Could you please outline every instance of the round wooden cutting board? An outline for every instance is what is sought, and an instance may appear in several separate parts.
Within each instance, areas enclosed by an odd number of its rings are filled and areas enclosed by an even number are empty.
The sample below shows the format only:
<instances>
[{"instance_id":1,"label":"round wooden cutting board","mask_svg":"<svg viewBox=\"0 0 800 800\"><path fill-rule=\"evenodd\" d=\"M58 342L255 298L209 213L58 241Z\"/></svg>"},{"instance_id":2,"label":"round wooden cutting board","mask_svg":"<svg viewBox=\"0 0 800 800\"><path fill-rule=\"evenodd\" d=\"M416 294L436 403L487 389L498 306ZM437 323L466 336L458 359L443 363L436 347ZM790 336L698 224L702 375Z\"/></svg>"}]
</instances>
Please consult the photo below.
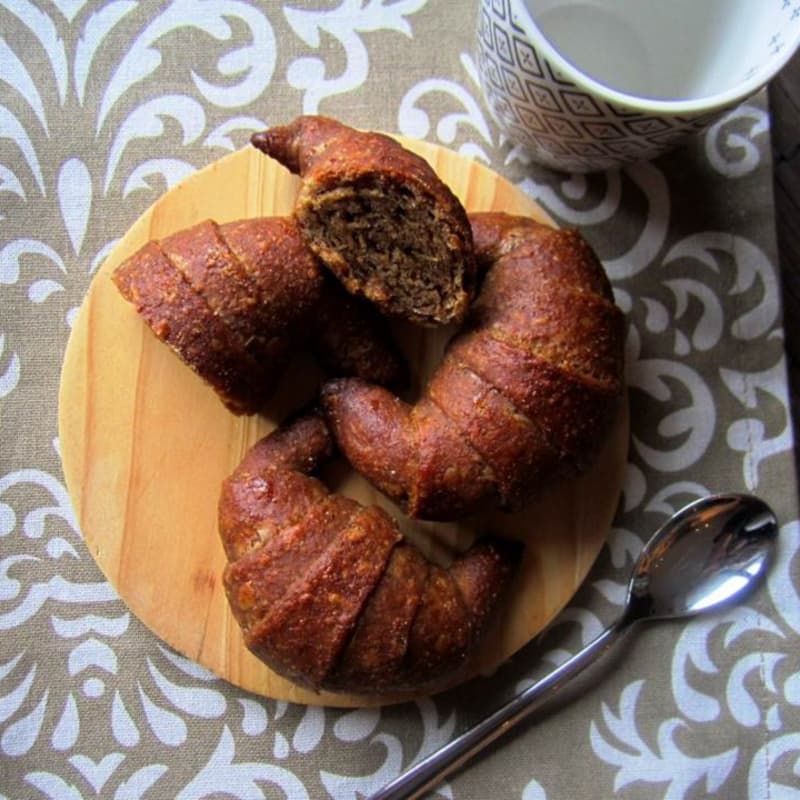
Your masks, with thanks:
<instances>
[{"instance_id":1,"label":"round wooden cutting board","mask_svg":"<svg viewBox=\"0 0 800 800\"><path fill-rule=\"evenodd\" d=\"M73 328L63 366L59 402L59 433L66 481L86 543L101 569L133 612L167 644L241 688L277 699L313 704L356 706L395 702L405 697L358 697L301 690L272 672L248 652L226 602L221 578L226 559L217 534L216 509L220 483L235 468L250 445L316 392L319 376L311 359L300 356L282 377L273 403L262 417L234 417L211 390L162 344L118 293L109 277L115 267L149 240L165 236L209 217L221 223L247 217L291 214L298 181L274 161L248 146L201 170L167 192L133 225L95 276ZM415 524L406 519L357 475L336 473L337 487L362 501L379 503L397 514L404 531L434 557L447 546L465 547L476 533L490 531L521 537L527 543L523 565L495 625L483 644L474 672L489 673L546 626L567 603L589 571L607 536L618 503L627 456L628 422L626 406L620 414L608 444L593 469L582 478L556 486L531 507L516 515L499 514L456 524ZM511 184L477 162L431 144L403 139L403 143L426 158L470 210L503 210L549 221L540 208ZM438 363L446 334L397 330L418 381L425 380Z\"/></svg>"}]
</instances>

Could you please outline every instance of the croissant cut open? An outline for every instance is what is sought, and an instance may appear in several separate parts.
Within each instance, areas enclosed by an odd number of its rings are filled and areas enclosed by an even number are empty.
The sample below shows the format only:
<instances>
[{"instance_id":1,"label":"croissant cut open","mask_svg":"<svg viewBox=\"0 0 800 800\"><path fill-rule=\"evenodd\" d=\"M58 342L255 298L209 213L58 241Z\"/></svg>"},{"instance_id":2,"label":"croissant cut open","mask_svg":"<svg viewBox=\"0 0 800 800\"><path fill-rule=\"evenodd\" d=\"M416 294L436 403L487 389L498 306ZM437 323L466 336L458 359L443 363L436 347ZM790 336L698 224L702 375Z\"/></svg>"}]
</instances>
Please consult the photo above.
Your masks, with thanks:
<instances>
[{"instance_id":1,"label":"croissant cut open","mask_svg":"<svg viewBox=\"0 0 800 800\"><path fill-rule=\"evenodd\" d=\"M495 539L481 540L446 568L430 563L415 546L404 540L393 518L376 506L366 507L343 495L330 493L322 482L308 475L331 457L334 446L322 417L312 414L280 427L255 444L232 475L223 484L219 505L219 530L229 562L224 573L224 583L233 614L241 626L247 647L274 671L303 686L358 694L432 689L462 673L476 649L486 623L520 558L519 544Z\"/></svg>"},{"instance_id":2,"label":"croissant cut open","mask_svg":"<svg viewBox=\"0 0 800 800\"><path fill-rule=\"evenodd\" d=\"M474 293L476 268L470 226L462 204L426 161L390 137L379 133L360 131L323 116L300 116L287 125L270 128L251 137L252 144L302 178L293 213L308 245L350 293L367 298L383 313L430 326L462 321Z\"/></svg>"}]
</instances>

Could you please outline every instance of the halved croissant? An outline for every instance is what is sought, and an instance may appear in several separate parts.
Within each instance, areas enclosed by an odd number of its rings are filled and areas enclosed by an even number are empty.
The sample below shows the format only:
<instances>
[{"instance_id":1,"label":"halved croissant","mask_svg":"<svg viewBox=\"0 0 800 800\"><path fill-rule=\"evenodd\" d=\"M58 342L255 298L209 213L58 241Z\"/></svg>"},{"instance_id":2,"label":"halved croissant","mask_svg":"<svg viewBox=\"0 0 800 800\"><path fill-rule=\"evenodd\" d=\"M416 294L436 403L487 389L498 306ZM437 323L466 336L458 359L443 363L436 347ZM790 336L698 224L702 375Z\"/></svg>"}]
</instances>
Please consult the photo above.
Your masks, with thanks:
<instances>
[{"instance_id":1,"label":"halved croissant","mask_svg":"<svg viewBox=\"0 0 800 800\"><path fill-rule=\"evenodd\" d=\"M232 611L242 628L247 647L277 672L302 685L358 694L437 687L463 668L475 650L488 619L519 560L519 544L488 539L478 543L446 569L428 562L417 548L403 540L395 522L380 507L365 507L343 495L331 494L319 480L308 476L331 456L334 446L322 417L311 414L281 428L256 443L233 474L224 482L219 503L219 529L229 562L223 578Z\"/></svg>"},{"instance_id":2,"label":"halved croissant","mask_svg":"<svg viewBox=\"0 0 800 800\"><path fill-rule=\"evenodd\" d=\"M411 152L386 135L355 130L327 117L303 116L288 124L253 135L251 143L302 177L294 214L308 244L350 293L366 297L385 313L430 326L463 319L474 290L475 268L470 227L462 205L424 159Z\"/></svg>"},{"instance_id":3,"label":"halved croissant","mask_svg":"<svg viewBox=\"0 0 800 800\"><path fill-rule=\"evenodd\" d=\"M221 225L208 220L144 246L116 269L112 277L121 294L130 301L156 334L217 391L226 406L235 413L256 413L269 398L292 351L307 343L334 374L360 375L386 385L402 382L405 368L389 339L385 324L371 308L348 295L334 280L326 276L291 219L270 217L244 220Z\"/></svg>"},{"instance_id":4,"label":"halved croissant","mask_svg":"<svg viewBox=\"0 0 800 800\"><path fill-rule=\"evenodd\" d=\"M623 321L602 266L585 241L574 231L555 230L525 218L485 212L470 216L479 264L488 270L463 329L451 340L441 364L417 404L409 405L384 389L357 379L337 379L323 386L322 404L340 449L355 468L415 518L455 519L496 504L509 509L521 506L548 481L578 472L592 461L605 440L623 390Z\"/></svg>"}]
</instances>

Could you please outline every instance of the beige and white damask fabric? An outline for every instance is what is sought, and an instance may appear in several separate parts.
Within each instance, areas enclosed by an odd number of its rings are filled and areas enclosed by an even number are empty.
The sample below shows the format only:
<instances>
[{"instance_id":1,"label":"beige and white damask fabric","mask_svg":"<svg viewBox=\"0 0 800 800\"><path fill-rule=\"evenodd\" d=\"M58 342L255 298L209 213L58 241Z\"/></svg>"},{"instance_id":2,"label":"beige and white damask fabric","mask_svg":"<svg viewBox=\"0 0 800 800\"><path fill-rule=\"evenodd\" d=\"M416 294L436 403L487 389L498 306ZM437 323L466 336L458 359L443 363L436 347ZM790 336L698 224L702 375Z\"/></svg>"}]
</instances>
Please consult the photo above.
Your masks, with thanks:
<instances>
[{"instance_id":1,"label":"beige and white damask fabric","mask_svg":"<svg viewBox=\"0 0 800 800\"><path fill-rule=\"evenodd\" d=\"M575 687L559 704L521 728L439 790L442 797L577 800L588 798L800 798L800 538L779 299L769 161L769 119L763 94L746 103L692 143L657 162L590 177L569 177L527 164L523 154L501 138L479 95L474 49L478 0L332 0L312 2L0 0L0 798L354 798L367 795L596 635L622 603L624 580L644 538L680 505L710 491L755 490L776 508L781 522L780 552L766 588L745 605L723 615L645 629ZM59 372L72 321L93 274L109 250L145 208L184 176L247 143L250 132L304 113L327 113L356 126L388 130L442 144L490 165L539 201L561 224L579 226L602 256L629 322L627 352L632 414L631 449L622 502L607 544L588 582L553 628L492 677L420 702L382 709L341 710L296 706L244 693L172 652L134 618L96 568L76 526L60 468L56 419Z\"/></svg>"}]
</instances>

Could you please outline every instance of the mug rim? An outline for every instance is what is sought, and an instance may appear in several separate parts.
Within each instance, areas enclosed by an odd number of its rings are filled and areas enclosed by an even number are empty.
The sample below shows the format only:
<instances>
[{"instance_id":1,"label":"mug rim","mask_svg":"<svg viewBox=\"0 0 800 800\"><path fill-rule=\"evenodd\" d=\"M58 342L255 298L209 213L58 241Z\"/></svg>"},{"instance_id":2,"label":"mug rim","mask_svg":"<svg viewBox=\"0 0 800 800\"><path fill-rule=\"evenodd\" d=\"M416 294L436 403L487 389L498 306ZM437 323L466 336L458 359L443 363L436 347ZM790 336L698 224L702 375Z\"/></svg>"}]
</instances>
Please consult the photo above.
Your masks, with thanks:
<instances>
[{"instance_id":1,"label":"mug rim","mask_svg":"<svg viewBox=\"0 0 800 800\"><path fill-rule=\"evenodd\" d=\"M689 100L664 100L639 96L615 89L593 78L579 69L556 50L532 17L524 0L509 0L515 8L517 18L528 38L540 48L545 56L561 74L577 85L584 87L607 102L641 112L668 115L702 114L714 112L737 104L756 92L772 79L792 57L800 45L800 25L796 26L793 38L783 51L763 64L747 79L724 91Z\"/></svg>"}]
</instances>

